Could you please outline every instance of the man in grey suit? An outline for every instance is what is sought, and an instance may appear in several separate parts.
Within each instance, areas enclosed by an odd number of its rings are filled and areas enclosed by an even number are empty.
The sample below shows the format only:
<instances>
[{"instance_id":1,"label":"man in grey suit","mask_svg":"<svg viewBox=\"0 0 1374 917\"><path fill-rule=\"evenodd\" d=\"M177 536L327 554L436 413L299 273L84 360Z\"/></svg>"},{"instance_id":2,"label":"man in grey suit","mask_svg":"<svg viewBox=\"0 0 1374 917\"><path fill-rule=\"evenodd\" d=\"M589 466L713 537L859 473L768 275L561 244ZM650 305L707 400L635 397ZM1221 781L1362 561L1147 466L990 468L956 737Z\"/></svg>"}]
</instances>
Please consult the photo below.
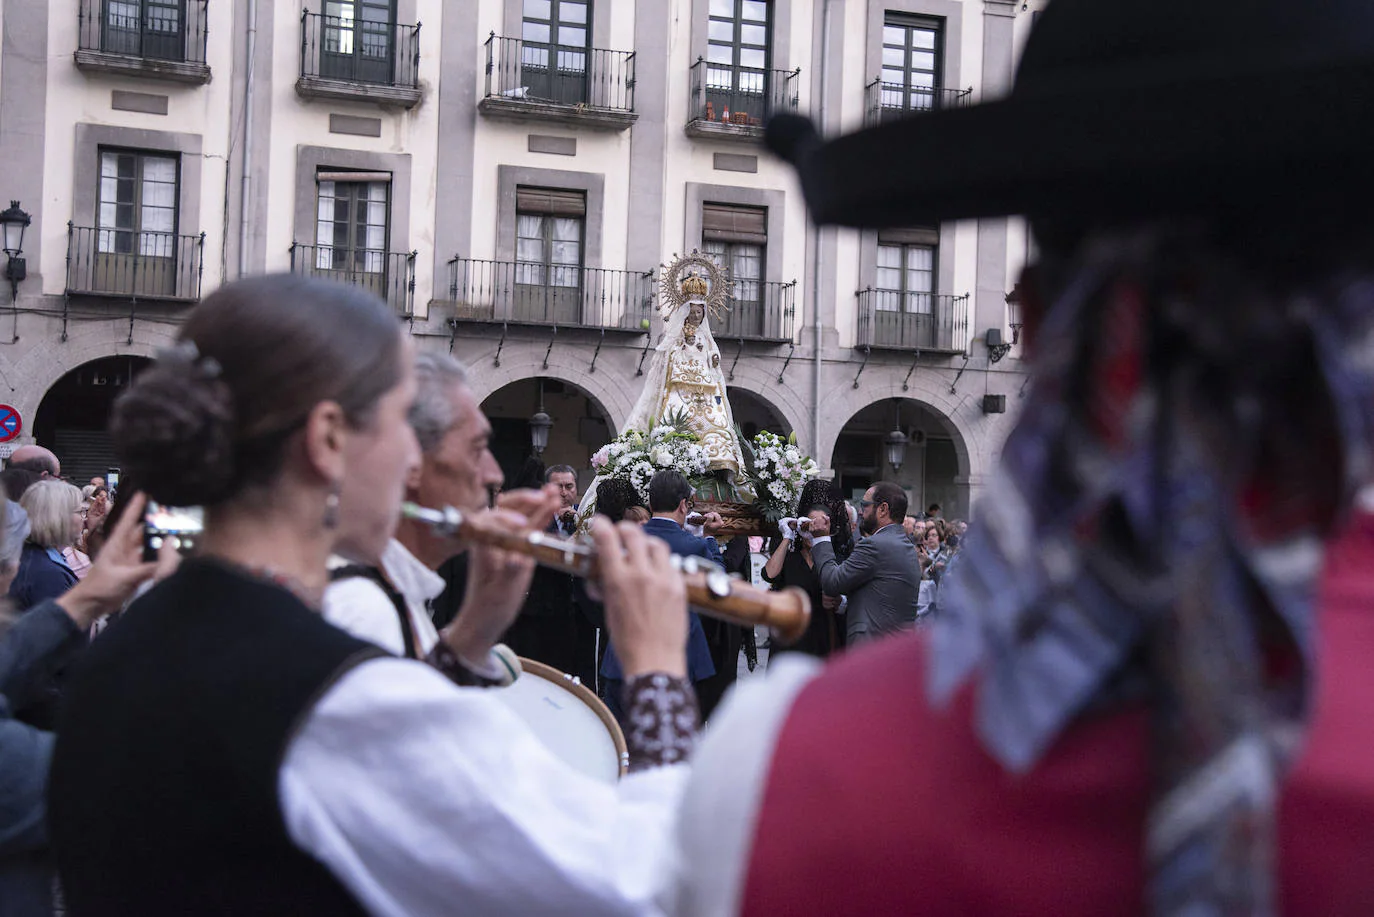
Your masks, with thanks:
<instances>
[{"instance_id":1,"label":"man in grey suit","mask_svg":"<svg viewBox=\"0 0 1374 917\"><path fill-rule=\"evenodd\" d=\"M865 537L857 542L849 558L842 563L837 562L830 540L828 522L813 523L813 557L824 593L831 596L848 595L847 644L852 645L913 628L915 622L921 574L917 555L902 526L908 503L905 493L895 483L879 482L867 490L861 505L860 531Z\"/></svg>"}]
</instances>

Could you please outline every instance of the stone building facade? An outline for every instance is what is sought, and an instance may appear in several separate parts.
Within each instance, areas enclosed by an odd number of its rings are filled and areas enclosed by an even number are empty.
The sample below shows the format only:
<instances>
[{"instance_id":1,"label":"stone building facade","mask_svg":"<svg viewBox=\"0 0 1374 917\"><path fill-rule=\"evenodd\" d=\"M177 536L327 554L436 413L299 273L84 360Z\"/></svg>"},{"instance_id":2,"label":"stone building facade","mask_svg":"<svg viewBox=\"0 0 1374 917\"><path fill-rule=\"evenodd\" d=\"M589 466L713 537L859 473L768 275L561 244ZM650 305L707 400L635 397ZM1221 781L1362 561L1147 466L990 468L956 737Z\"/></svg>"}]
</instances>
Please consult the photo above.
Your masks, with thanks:
<instances>
[{"instance_id":1,"label":"stone building facade","mask_svg":"<svg viewBox=\"0 0 1374 917\"><path fill-rule=\"evenodd\" d=\"M586 467L591 452L625 421L659 327L653 291L661 263L675 252L709 250L733 269L736 306L716 333L739 423L791 433L851 490L882 476L902 481L916 501L964 514L994 464L1023 388L1015 311L1006 302L1030 245L1021 221L1001 219L873 232L812 228L793 174L758 145L764 119L776 110L806 112L829 134L989 98L1005 91L1037 4L979 0L308 0L303 6L256 0L4 0L0 11L0 199L17 201L33 217L22 244L27 271L8 310L0 306L0 400L21 412L24 442L36 436L82 475L111 462L102 424L113 396L174 333L189 307L220 284L246 273L295 270L368 286L389 302L421 348L443 348L464 360L496 426L499 457L512 472L528 453L528 417L542 405L555 422L544 461ZM896 428L909 438L899 470L889 466L883 441Z\"/></svg>"}]
</instances>

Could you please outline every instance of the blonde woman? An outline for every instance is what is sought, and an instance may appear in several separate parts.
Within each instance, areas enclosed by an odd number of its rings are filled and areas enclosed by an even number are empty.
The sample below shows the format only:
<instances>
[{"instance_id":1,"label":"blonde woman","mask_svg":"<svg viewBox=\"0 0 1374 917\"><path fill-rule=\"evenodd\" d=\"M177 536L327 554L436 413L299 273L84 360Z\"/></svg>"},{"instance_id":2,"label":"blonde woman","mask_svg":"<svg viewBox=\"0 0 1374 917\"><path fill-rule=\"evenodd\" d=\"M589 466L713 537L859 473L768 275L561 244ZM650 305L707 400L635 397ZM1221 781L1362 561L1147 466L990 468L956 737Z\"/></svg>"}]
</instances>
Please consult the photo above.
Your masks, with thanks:
<instances>
[{"instance_id":1,"label":"blonde woman","mask_svg":"<svg viewBox=\"0 0 1374 917\"><path fill-rule=\"evenodd\" d=\"M19 570L8 592L18 611L23 612L46 599L57 598L77 582L78 577L63 555L63 550L72 546L82 531L81 493L75 486L55 479L45 479L30 487L22 496L19 502L29 516L31 530L20 559Z\"/></svg>"}]
</instances>

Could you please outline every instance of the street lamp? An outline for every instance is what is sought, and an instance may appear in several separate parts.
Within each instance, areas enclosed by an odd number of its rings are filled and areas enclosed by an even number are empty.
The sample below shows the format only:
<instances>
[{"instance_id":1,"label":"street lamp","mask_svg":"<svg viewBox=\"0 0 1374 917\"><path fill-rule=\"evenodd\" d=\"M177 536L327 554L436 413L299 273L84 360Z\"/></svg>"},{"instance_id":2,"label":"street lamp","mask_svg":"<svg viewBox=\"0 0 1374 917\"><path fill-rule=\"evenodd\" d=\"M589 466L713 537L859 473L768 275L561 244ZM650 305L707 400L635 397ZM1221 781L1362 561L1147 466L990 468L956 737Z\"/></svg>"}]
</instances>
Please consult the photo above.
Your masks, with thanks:
<instances>
[{"instance_id":1,"label":"street lamp","mask_svg":"<svg viewBox=\"0 0 1374 917\"><path fill-rule=\"evenodd\" d=\"M1021 315L1022 297L1019 283L1004 297L1007 308L1008 324L1012 333L1012 344L1019 344L1019 337L1023 322Z\"/></svg>"},{"instance_id":2,"label":"street lamp","mask_svg":"<svg viewBox=\"0 0 1374 917\"><path fill-rule=\"evenodd\" d=\"M531 445L536 456L541 456L547 447L550 431L553 425L552 418L544 411L544 400L543 381L541 377L537 382L538 390L538 408L536 413L531 417L529 422L531 437Z\"/></svg>"},{"instance_id":3,"label":"street lamp","mask_svg":"<svg viewBox=\"0 0 1374 917\"><path fill-rule=\"evenodd\" d=\"M901 430L900 409L901 403L899 399L894 399L894 429L885 438L884 442L887 461L895 472L899 472L904 462L905 454L910 439Z\"/></svg>"},{"instance_id":4,"label":"street lamp","mask_svg":"<svg viewBox=\"0 0 1374 917\"><path fill-rule=\"evenodd\" d=\"M900 471L902 466L909 441L907 436L898 429L895 429L885 437L885 446L887 461L894 471Z\"/></svg>"},{"instance_id":5,"label":"street lamp","mask_svg":"<svg viewBox=\"0 0 1374 917\"><path fill-rule=\"evenodd\" d=\"M26 261L21 257L23 249L23 237L26 229L31 223L31 216L21 209L18 200L12 200L9 208L0 213L0 231L3 235L3 250L8 259L5 276L11 282L12 292L12 301L17 300L17 291L18 283L26 278Z\"/></svg>"},{"instance_id":6,"label":"street lamp","mask_svg":"<svg viewBox=\"0 0 1374 917\"><path fill-rule=\"evenodd\" d=\"M549 434L553 424L551 417L541 409L532 416L529 421L532 448L536 455L542 455L548 444Z\"/></svg>"}]
</instances>

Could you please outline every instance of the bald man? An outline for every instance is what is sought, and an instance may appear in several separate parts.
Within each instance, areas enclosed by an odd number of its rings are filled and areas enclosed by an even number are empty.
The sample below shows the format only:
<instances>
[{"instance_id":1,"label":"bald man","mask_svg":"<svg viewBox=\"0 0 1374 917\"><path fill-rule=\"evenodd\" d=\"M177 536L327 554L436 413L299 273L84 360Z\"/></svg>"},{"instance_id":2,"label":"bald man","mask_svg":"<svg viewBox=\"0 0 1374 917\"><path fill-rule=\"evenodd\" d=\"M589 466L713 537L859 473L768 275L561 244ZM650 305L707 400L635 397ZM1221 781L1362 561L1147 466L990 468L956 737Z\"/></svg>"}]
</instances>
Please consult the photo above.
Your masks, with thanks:
<instances>
[{"instance_id":1,"label":"bald man","mask_svg":"<svg viewBox=\"0 0 1374 917\"><path fill-rule=\"evenodd\" d=\"M60 476L60 462L55 454L50 450L35 444L27 444L16 449L10 457L6 467L10 468L19 467L34 471L44 478L51 477L56 478Z\"/></svg>"}]
</instances>

